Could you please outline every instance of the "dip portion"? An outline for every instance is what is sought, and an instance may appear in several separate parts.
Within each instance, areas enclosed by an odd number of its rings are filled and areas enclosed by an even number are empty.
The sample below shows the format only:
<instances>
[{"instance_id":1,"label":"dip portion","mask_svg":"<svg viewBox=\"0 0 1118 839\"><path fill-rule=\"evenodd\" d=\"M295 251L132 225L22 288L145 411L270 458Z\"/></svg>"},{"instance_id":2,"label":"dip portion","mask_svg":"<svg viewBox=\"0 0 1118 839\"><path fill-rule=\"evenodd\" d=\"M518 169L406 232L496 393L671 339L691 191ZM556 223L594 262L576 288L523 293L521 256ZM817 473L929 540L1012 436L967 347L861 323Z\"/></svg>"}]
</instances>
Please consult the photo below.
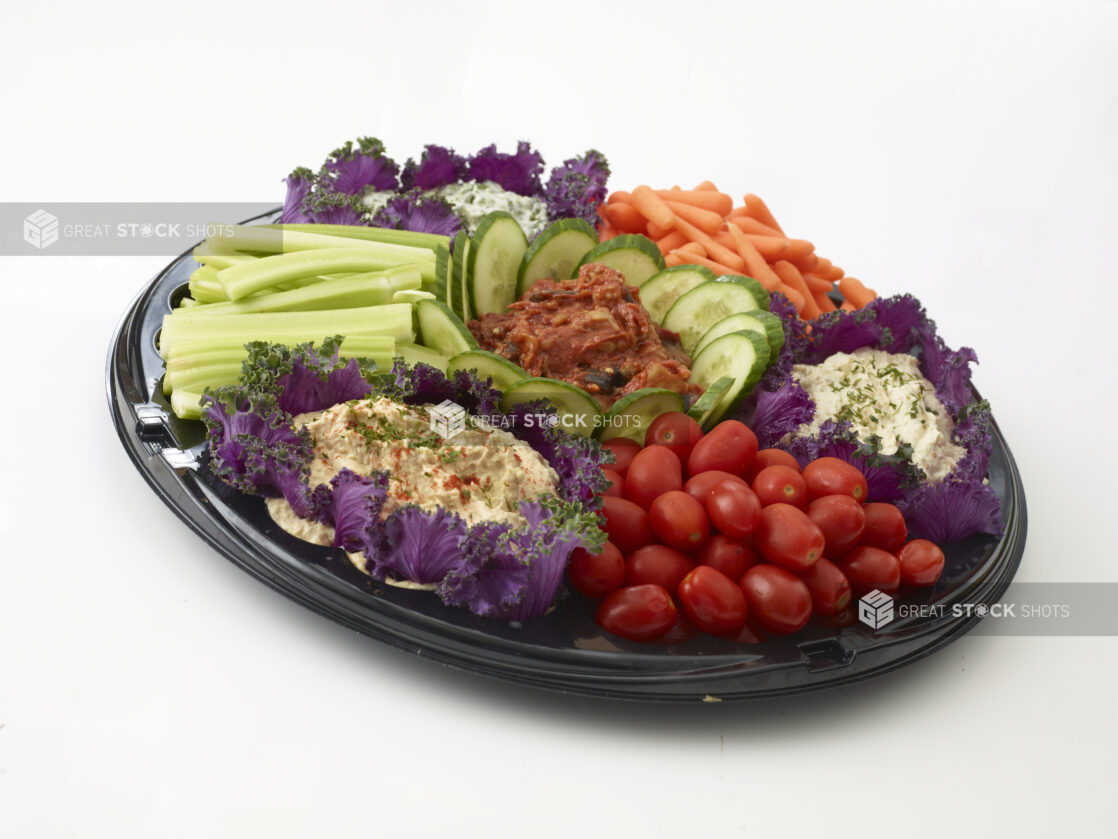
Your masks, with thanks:
<instances>
[{"instance_id":1,"label":"dip portion","mask_svg":"<svg viewBox=\"0 0 1118 839\"><path fill-rule=\"evenodd\" d=\"M533 499L542 493L554 493L558 485L557 473L535 449L503 430L491 428L479 419L470 418L465 429L446 440L430 428L429 406L408 406L383 397L345 402L325 410L297 415L293 421L294 428L305 427L311 436L314 449L309 481L311 487L326 483L345 467L362 476L384 470L389 476L387 497L382 512L383 519L404 504L413 504L432 512L441 507L462 517L469 526L484 521L508 522L516 526L526 523L519 511L521 501ZM298 538L321 545L333 544L333 527L299 517L284 498L268 498L267 508L274 521L284 530Z\"/></svg>"},{"instance_id":2,"label":"dip portion","mask_svg":"<svg viewBox=\"0 0 1118 839\"><path fill-rule=\"evenodd\" d=\"M875 434L880 438L882 454L894 454L902 444L912 445L912 462L926 473L929 481L942 481L967 452L953 442L954 424L949 413L937 397L933 384L922 375L917 358L911 355L890 353L865 347L850 353L835 353L818 365L796 364L791 375L804 388L817 407L812 422L801 426L792 436L807 437L816 434L824 421L850 422L856 435L863 440Z\"/></svg>"},{"instance_id":3,"label":"dip portion","mask_svg":"<svg viewBox=\"0 0 1118 839\"><path fill-rule=\"evenodd\" d=\"M669 389L694 399L703 389L690 381L690 360L680 347L678 335L657 326L640 303L638 288L627 285L621 272L593 262L580 268L578 278L558 282L547 277L537 282L504 313L489 313L467 324L481 347L520 365L529 375L558 379L580 387L596 399L605 411L624 395L643 388L655 387Z\"/></svg>"}]
</instances>

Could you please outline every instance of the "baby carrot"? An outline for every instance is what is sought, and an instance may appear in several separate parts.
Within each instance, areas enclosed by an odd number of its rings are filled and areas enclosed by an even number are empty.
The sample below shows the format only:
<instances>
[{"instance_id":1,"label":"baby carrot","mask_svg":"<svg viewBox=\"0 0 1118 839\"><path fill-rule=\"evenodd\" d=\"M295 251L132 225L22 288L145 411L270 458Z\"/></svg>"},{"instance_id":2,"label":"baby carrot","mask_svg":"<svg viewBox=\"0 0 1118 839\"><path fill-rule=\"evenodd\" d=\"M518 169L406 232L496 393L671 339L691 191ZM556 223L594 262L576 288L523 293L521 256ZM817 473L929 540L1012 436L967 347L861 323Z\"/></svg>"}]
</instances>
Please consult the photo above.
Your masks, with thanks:
<instances>
[{"instance_id":1,"label":"baby carrot","mask_svg":"<svg viewBox=\"0 0 1118 839\"><path fill-rule=\"evenodd\" d=\"M599 242L605 242L619 235L621 232L607 222L603 222L598 229L598 238Z\"/></svg>"},{"instance_id":2,"label":"baby carrot","mask_svg":"<svg viewBox=\"0 0 1118 839\"><path fill-rule=\"evenodd\" d=\"M728 229L735 242L737 250L745 264L747 273L759 282L767 289L771 291L780 285L781 279L768 264L742 231L735 225L728 225Z\"/></svg>"},{"instance_id":3,"label":"baby carrot","mask_svg":"<svg viewBox=\"0 0 1118 839\"><path fill-rule=\"evenodd\" d=\"M677 191L657 190L656 193L661 199L677 201L717 213L723 218L732 210L733 200L728 194L707 190L683 190Z\"/></svg>"},{"instance_id":4,"label":"baby carrot","mask_svg":"<svg viewBox=\"0 0 1118 839\"><path fill-rule=\"evenodd\" d=\"M708 256L707 250L700 242L690 241L676 249L676 250L680 252L693 254L704 257Z\"/></svg>"},{"instance_id":5,"label":"baby carrot","mask_svg":"<svg viewBox=\"0 0 1118 839\"><path fill-rule=\"evenodd\" d=\"M745 233L746 237L770 264L775 261L784 257L789 245L789 240L781 237L756 235Z\"/></svg>"},{"instance_id":6,"label":"baby carrot","mask_svg":"<svg viewBox=\"0 0 1118 839\"><path fill-rule=\"evenodd\" d=\"M683 260L680 255L677 254L680 252L674 250L664 255L664 258L666 267L674 267L683 264Z\"/></svg>"},{"instance_id":7,"label":"baby carrot","mask_svg":"<svg viewBox=\"0 0 1118 839\"><path fill-rule=\"evenodd\" d=\"M802 313L805 303L803 296L795 289L781 283L776 290L784 294L789 300L799 313Z\"/></svg>"},{"instance_id":8,"label":"baby carrot","mask_svg":"<svg viewBox=\"0 0 1118 839\"><path fill-rule=\"evenodd\" d=\"M733 215L739 211L735 210L730 215L730 220L746 233L776 237L783 237L782 233L771 227L764 224L757 220L746 215L747 209L742 206L740 215Z\"/></svg>"},{"instance_id":9,"label":"baby carrot","mask_svg":"<svg viewBox=\"0 0 1118 839\"><path fill-rule=\"evenodd\" d=\"M616 203L614 204L607 204L600 208L600 212L609 223L620 232L645 234L647 228L647 224L645 219L637 210L627 203Z\"/></svg>"},{"instance_id":10,"label":"baby carrot","mask_svg":"<svg viewBox=\"0 0 1118 839\"><path fill-rule=\"evenodd\" d=\"M631 193L626 191L618 190L610 194L607 200L607 204L624 203L629 203L631 200Z\"/></svg>"},{"instance_id":11,"label":"baby carrot","mask_svg":"<svg viewBox=\"0 0 1118 839\"><path fill-rule=\"evenodd\" d=\"M709 180L705 180L695 187L695 191L711 191L718 192L717 187Z\"/></svg>"},{"instance_id":12,"label":"baby carrot","mask_svg":"<svg viewBox=\"0 0 1118 839\"><path fill-rule=\"evenodd\" d=\"M835 311L837 307L833 301L826 293L818 292L814 292L812 297L822 313L825 313Z\"/></svg>"},{"instance_id":13,"label":"baby carrot","mask_svg":"<svg viewBox=\"0 0 1118 839\"><path fill-rule=\"evenodd\" d=\"M632 190L631 202L636 209L650 222L655 224L662 228L672 228L674 224L674 216L661 197L646 185L641 185Z\"/></svg>"},{"instance_id":14,"label":"baby carrot","mask_svg":"<svg viewBox=\"0 0 1118 839\"><path fill-rule=\"evenodd\" d=\"M720 214L678 201L665 199L665 202L677 218L681 218L709 234L713 235L721 229L723 222L723 218Z\"/></svg>"},{"instance_id":15,"label":"baby carrot","mask_svg":"<svg viewBox=\"0 0 1118 839\"><path fill-rule=\"evenodd\" d=\"M834 286L833 282L810 272L805 273L801 272L804 280L807 286L812 293L827 293L832 290Z\"/></svg>"},{"instance_id":16,"label":"baby carrot","mask_svg":"<svg viewBox=\"0 0 1118 839\"><path fill-rule=\"evenodd\" d=\"M809 241L801 239L789 239L789 244L787 254L788 259L794 259L803 257L814 252L814 245Z\"/></svg>"},{"instance_id":17,"label":"baby carrot","mask_svg":"<svg viewBox=\"0 0 1118 839\"><path fill-rule=\"evenodd\" d=\"M744 199L750 216L777 231L782 235L784 231L776 221L766 204L759 196L752 194L747 194Z\"/></svg>"},{"instance_id":18,"label":"baby carrot","mask_svg":"<svg viewBox=\"0 0 1118 839\"><path fill-rule=\"evenodd\" d=\"M718 275L733 275L737 273L737 270L713 260L683 249L677 249L670 254L678 257L681 263L702 265L708 268ZM668 262L668 257L665 257L665 261Z\"/></svg>"},{"instance_id":19,"label":"baby carrot","mask_svg":"<svg viewBox=\"0 0 1118 839\"><path fill-rule=\"evenodd\" d=\"M800 257L784 257L789 261L793 263L801 272L801 273L815 271L819 263L820 259L814 252L812 252Z\"/></svg>"},{"instance_id":20,"label":"baby carrot","mask_svg":"<svg viewBox=\"0 0 1118 839\"><path fill-rule=\"evenodd\" d=\"M773 264L772 269L780 279L782 283L798 291L805 300L805 307L800 312L805 318L813 316L808 314L808 310L815 309L818 315L818 308L815 304L810 291L798 269L791 262L780 260Z\"/></svg>"},{"instance_id":21,"label":"baby carrot","mask_svg":"<svg viewBox=\"0 0 1118 839\"><path fill-rule=\"evenodd\" d=\"M662 238L672 232L673 232L671 228L666 228L648 221L647 228L647 234L650 238L655 239Z\"/></svg>"},{"instance_id":22,"label":"baby carrot","mask_svg":"<svg viewBox=\"0 0 1118 839\"><path fill-rule=\"evenodd\" d=\"M678 231L673 231L668 234L656 240L656 244L661 253L666 255L671 251L687 243L686 237Z\"/></svg>"},{"instance_id":23,"label":"baby carrot","mask_svg":"<svg viewBox=\"0 0 1118 839\"><path fill-rule=\"evenodd\" d=\"M858 280L852 277L846 276L838 281L838 287L845 300L857 308L863 307L876 298L876 293L872 290L867 288Z\"/></svg>"},{"instance_id":24,"label":"baby carrot","mask_svg":"<svg viewBox=\"0 0 1118 839\"><path fill-rule=\"evenodd\" d=\"M703 231L681 218L676 217L675 222L676 229L683 233L689 240L702 244L709 256L717 261L734 269L734 272L740 272L747 266L739 254L719 244Z\"/></svg>"}]
</instances>

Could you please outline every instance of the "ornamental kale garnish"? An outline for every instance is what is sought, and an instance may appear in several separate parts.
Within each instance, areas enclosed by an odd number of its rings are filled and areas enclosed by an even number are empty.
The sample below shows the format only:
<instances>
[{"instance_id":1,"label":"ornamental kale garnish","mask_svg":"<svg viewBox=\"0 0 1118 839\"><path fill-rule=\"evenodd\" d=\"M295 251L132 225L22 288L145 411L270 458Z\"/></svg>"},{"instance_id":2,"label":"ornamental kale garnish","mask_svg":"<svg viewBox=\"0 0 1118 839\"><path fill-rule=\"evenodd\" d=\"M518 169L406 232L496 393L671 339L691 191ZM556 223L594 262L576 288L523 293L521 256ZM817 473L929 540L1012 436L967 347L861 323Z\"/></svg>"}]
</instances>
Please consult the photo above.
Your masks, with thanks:
<instances>
[{"instance_id":1,"label":"ornamental kale garnish","mask_svg":"<svg viewBox=\"0 0 1118 839\"><path fill-rule=\"evenodd\" d=\"M972 349L953 350L947 347L916 297L905 295L877 299L856 312L834 311L813 319L810 333L783 295L773 294L770 310L781 317L786 339L780 355L742 406L741 418L755 431L762 447L779 445L792 453L802 465L820 456L832 456L847 460L866 472L870 500L895 502L910 517L910 532L941 542L958 540L974 533L1000 534L1002 526L997 495L983 482L989 461L992 427L988 403L978 400L971 385L970 365L978 360ZM809 437L790 437L797 428L814 418L815 405L791 375L794 364L817 364L836 352L851 352L864 347L917 356L923 375L933 384L937 396L954 420L954 441L967 452L943 481L929 484L911 461L911 449L903 447L893 455L880 452L880 439L858 440L849 422L824 422L817 433Z\"/></svg>"},{"instance_id":2,"label":"ornamental kale garnish","mask_svg":"<svg viewBox=\"0 0 1118 839\"><path fill-rule=\"evenodd\" d=\"M389 476L385 471L362 476L345 468L326 484L309 486L309 464L314 452L307 430L293 428L294 415L365 397L384 396L409 405L437 404L448 398L479 417L500 417L499 392L467 370L450 377L428 365L409 367L399 360L391 371L380 371L357 359L342 360L337 352L341 339L335 336L316 347L310 343L289 347L261 342L249 344L240 383L207 393L203 400L213 474L244 493L286 498L297 515L334 527L334 546L364 556L368 573L432 585L447 604L464 606L481 615L521 621L542 615L555 600L567 561L576 546L598 551L605 537L600 528L595 492L605 487L600 467L606 456L596 443L552 426L523 428L513 415L509 430L534 447L560 476L560 494L520 502L525 525L488 522L470 526L457 514L442 508L431 511L409 503L384 516ZM541 415L552 411L548 406L536 406Z\"/></svg>"}]
</instances>

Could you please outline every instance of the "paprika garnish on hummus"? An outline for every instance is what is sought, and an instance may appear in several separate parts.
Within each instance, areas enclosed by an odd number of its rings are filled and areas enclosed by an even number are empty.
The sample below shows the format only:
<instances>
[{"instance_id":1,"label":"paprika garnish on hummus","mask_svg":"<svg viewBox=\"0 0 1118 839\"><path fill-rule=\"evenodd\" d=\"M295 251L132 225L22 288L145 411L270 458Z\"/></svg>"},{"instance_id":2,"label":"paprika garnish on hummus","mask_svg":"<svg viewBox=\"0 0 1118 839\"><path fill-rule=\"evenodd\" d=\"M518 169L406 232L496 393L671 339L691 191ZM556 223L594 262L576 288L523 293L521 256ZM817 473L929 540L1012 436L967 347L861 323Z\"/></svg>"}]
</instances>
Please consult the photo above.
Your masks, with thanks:
<instances>
[{"instance_id":1,"label":"paprika garnish on hummus","mask_svg":"<svg viewBox=\"0 0 1118 839\"><path fill-rule=\"evenodd\" d=\"M626 284L621 272L593 262L580 268L578 278L560 281L547 278L538 281L503 313L489 313L467 324L481 347L517 363L530 375L561 380L580 387L596 399L605 411L621 397L643 388L667 388L693 400L703 389L689 380L691 359L683 352L677 335L654 324L639 300L639 289Z\"/></svg>"}]
</instances>

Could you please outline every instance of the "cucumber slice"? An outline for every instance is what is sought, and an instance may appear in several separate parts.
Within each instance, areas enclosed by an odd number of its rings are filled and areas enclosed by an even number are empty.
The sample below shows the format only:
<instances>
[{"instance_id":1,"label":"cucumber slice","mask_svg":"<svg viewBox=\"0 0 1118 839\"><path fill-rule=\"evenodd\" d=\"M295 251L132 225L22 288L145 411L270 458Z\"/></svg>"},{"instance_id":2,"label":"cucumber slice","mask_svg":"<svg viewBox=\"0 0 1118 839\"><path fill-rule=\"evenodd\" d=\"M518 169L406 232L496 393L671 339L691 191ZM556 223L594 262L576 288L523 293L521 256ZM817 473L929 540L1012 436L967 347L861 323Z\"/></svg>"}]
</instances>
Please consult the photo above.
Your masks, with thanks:
<instances>
[{"instance_id":1,"label":"cucumber slice","mask_svg":"<svg viewBox=\"0 0 1118 839\"><path fill-rule=\"evenodd\" d=\"M687 413L701 425L704 425L734 383L734 378L725 376L718 379L705 389L703 393Z\"/></svg>"},{"instance_id":2,"label":"cucumber slice","mask_svg":"<svg viewBox=\"0 0 1118 839\"><path fill-rule=\"evenodd\" d=\"M715 280L698 286L679 297L666 314L661 325L666 329L679 334L682 347L689 355L694 356L693 350L704 333L716 323L729 315L759 309L756 298L748 285L736 282Z\"/></svg>"},{"instance_id":3,"label":"cucumber slice","mask_svg":"<svg viewBox=\"0 0 1118 839\"><path fill-rule=\"evenodd\" d=\"M642 287L653 276L666 268L663 255L655 244L645 236L636 234L623 234L615 237L592 248L580 261L579 266L591 263L603 264L620 272L624 277L627 284Z\"/></svg>"},{"instance_id":4,"label":"cucumber slice","mask_svg":"<svg viewBox=\"0 0 1118 839\"><path fill-rule=\"evenodd\" d=\"M436 351L420 345L408 342L400 342L395 345L395 355L402 358L410 367L418 363L425 363L446 373L449 359Z\"/></svg>"},{"instance_id":5,"label":"cucumber slice","mask_svg":"<svg viewBox=\"0 0 1118 839\"><path fill-rule=\"evenodd\" d=\"M677 265L658 272L640 287L640 300L654 322L660 324L670 308L680 296L705 282L714 281L716 277L712 271L704 266Z\"/></svg>"},{"instance_id":6,"label":"cucumber slice","mask_svg":"<svg viewBox=\"0 0 1118 839\"><path fill-rule=\"evenodd\" d=\"M525 252L518 272L517 296L523 295L537 280L548 277L558 281L572 278L583 256L598 244L596 232L584 219L559 219L539 233Z\"/></svg>"},{"instance_id":7,"label":"cucumber slice","mask_svg":"<svg viewBox=\"0 0 1118 839\"><path fill-rule=\"evenodd\" d=\"M457 354L450 359L446 371L450 375L462 370L476 370L480 379L492 379L493 387L503 391L518 382L530 378L528 373L502 356L485 350L476 349Z\"/></svg>"},{"instance_id":8,"label":"cucumber slice","mask_svg":"<svg viewBox=\"0 0 1118 839\"><path fill-rule=\"evenodd\" d=\"M715 324L704 334L695 347L695 354L700 353L704 347L717 337L737 331L750 330L764 335L769 344L770 362L775 361L784 343L784 332L780 318L769 312L759 310L731 315Z\"/></svg>"},{"instance_id":9,"label":"cucumber slice","mask_svg":"<svg viewBox=\"0 0 1118 839\"><path fill-rule=\"evenodd\" d=\"M528 378L514 384L505 391L501 404L502 410L507 411L514 405L541 399L548 400L556 409L559 416L558 427L565 431L589 437L603 424L603 414L596 400L585 391L571 384L547 378Z\"/></svg>"},{"instance_id":10,"label":"cucumber slice","mask_svg":"<svg viewBox=\"0 0 1118 839\"><path fill-rule=\"evenodd\" d=\"M465 231L460 231L456 237L453 252L450 283L447 304L456 315L466 322L470 319L469 313L466 271L467 265L466 259L471 243L469 236Z\"/></svg>"},{"instance_id":11,"label":"cucumber slice","mask_svg":"<svg viewBox=\"0 0 1118 839\"><path fill-rule=\"evenodd\" d=\"M435 265L434 286L431 290L437 299L444 300L450 305L450 274L451 266L449 249L440 245L435 249Z\"/></svg>"},{"instance_id":12,"label":"cucumber slice","mask_svg":"<svg viewBox=\"0 0 1118 839\"><path fill-rule=\"evenodd\" d=\"M631 439L643 446L648 428L655 419L662 414L673 411L683 411L684 401L681 394L664 388L645 388L633 392L618 400L604 417L599 437L604 441L621 437Z\"/></svg>"},{"instance_id":13,"label":"cucumber slice","mask_svg":"<svg viewBox=\"0 0 1118 839\"><path fill-rule=\"evenodd\" d=\"M758 281L751 277L742 275L721 275L715 279L719 282L730 282L737 283L744 286L750 290L756 300L758 309L768 311L770 307L770 294Z\"/></svg>"},{"instance_id":14,"label":"cucumber slice","mask_svg":"<svg viewBox=\"0 0 1118 839\"><path fill-rule=\"evenodd\" d=\"M474 235L468 256L468 288L473 312L478 317L491 312L502 313L517 297L517 285L519 268L529 244L519 224L513 216L503 211L495 211L486 215L480 222Z\"/></svg>"},{"instance_id":15,"label":"cucumber slice","mask_svg":"<svg viewBox=\"0 0 1118 839\"><path fill-rule=\"evenodd\" d=\"M426 347L435 351L444 356L451 357L457 354L477 347L476 341L460 318L456 315L440 300L431 299L417 301L414 306L419 329L419 343Z\"/></svg>"},{"instance_id":16,"label":"cucumber slice","mask_svg":"<svg viewBox=\"0 0 1118 839\"><path fill-rule=\"evenodd\" d=\"M707 428L716 423L727 411L752 390L769 364L767 340L761 335L751 331L739 331L716 338L694 359L691 369L692 380L706 389L712 388L719 379L730 376L734 383L726 390L707 416Z\"/></svg>"}]
</instances>

